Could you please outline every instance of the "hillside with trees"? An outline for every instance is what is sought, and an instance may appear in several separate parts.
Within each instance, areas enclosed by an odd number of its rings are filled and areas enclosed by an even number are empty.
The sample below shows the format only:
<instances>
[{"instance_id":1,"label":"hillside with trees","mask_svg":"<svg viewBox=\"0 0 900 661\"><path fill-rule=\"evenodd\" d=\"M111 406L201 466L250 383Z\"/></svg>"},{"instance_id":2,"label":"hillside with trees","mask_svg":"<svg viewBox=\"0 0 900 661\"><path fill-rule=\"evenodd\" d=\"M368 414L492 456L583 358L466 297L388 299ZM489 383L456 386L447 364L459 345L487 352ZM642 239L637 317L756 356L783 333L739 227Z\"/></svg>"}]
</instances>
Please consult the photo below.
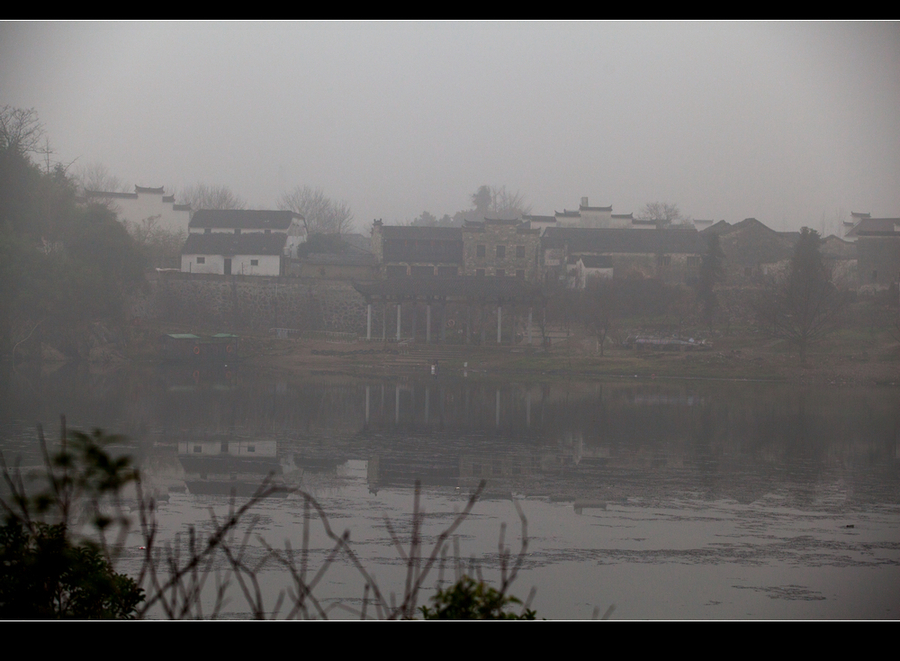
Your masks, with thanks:
<instances>
[{"instance_id":1,"label":"hillside with trees","mask_svg":"<svg viewBox=\"0 0 900 661\"><path fill-rule=\"evenodd\" d=\"M0 110L0 291L0 353L7 355L15 351L18 358L39 356L44 346L51 346L69 356L83 355L90 350L91 324L101 321L110 330L124 323L123 307L128 293L142 286L145 257L139 246L112 212L104 206L78 204L77 183L62 163L51 164L43 130L36 111L5 107ZM39 149L48 157L42 167L34 161Z\"/></svg>"}]
</instances>

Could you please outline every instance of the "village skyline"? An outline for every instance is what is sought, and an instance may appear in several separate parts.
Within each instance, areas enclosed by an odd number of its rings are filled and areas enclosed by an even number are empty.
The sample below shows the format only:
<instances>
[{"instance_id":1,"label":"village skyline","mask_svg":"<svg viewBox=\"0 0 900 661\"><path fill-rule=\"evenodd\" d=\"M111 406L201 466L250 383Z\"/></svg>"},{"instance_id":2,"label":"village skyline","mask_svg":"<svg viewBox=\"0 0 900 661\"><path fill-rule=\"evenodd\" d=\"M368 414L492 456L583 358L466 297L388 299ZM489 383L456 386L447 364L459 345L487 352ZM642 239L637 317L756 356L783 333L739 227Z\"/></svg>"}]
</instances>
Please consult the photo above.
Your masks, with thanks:
<instances>
[{"instance_id":1,"label":"village skyline","mask_svg":"<svg viewBox=\"0 0 900 661\"><path fill-rule=\"evenodd\" d=\"M230 187L256 209L276 209L279 196L301 185L317 188L352 207L358 232L380 217L388 224L408 223L426 211L438 216L468 207L470 194L483 183L524 194L534 214L547 215L575 207L583 196L618 213L636 213L651 201L676 202L686 216L733 222L753 216L777 231L815 230L857 211L877 217L897 216L900 202L895 176L900 169L900 119L895 111L900 97L900 30L897 23L647 22L109 22L50 23L0 22L0 105L35 109L41 117L55 160L73 167L99 163L129 185L180 189L200 182Z\"/></svg>"}]
</instances>

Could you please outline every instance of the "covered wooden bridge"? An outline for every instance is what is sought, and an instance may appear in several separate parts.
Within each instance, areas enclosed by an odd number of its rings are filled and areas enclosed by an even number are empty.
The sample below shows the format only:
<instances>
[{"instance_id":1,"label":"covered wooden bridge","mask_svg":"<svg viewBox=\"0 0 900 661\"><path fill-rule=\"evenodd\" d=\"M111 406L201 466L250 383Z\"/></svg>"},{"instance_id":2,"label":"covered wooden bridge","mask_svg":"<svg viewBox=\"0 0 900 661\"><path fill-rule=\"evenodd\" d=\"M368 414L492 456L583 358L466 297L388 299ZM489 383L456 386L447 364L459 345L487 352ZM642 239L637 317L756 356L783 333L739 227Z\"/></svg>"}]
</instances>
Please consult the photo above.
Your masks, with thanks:
<instances>
[{"instance_id":1,"label":"covered wooden bridge","mask_svg":"<svg viewBox=\"0 0 900 661\"><path fill-rule=\"evenodd\" d=\"M532 341L532 332L535 308L542 314L546 299L541 286L518 278L500 277L459 276L455 277L441 277L395 278L365 283L354 283L354 287L365 299L367 306L366 338L372 340L373 305L383 306L381 339L387 340L389 311L391 306L395 307L396 321L393 335L397 342L401 341L405 318L409 337L414 342L421 341L421 332L417 327L421 311L424 306L424 343L446 342L448 328L458 336L463 336L466 344L476 341L487 342L487 323L493 324L491 317L496 316L496 343L503 344L505 328L510 344L516 341L515 326L520 319L524 325L524 340L530 345ZM438 329L434 328L434 322L439 323ZM473 334L476 326L479 334Z\"/></svg>"}]
</instances>

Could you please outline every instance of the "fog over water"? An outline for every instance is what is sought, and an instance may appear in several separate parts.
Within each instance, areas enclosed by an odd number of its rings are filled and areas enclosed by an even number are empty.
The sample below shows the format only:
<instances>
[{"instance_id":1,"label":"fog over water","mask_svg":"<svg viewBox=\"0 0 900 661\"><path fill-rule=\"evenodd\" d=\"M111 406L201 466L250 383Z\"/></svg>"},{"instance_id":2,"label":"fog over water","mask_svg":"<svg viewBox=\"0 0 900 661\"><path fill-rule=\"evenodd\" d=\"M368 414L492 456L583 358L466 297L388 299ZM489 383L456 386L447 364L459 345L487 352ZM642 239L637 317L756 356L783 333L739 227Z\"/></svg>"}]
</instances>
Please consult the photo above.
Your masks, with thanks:
<instances>
[{"instance_id":1,"label":"fog over water","mask_svg":"<svg viewBox=\"0 0 900 661\"><path fill-rule=\"evenodd\" d=\"M852 210L890 217L900 214L900 113L900 27L897 23L659 22L127 22L30 23L0 22L0 104L38 110L58 160L78 164L101 163L127 184L181 188L200 182L227 185L257 208L271 208L280 194L299 185L317 186L352 205L359 228L380 217L388 223L407 222L426 210L439 216L470 207L470 196L482 183L523 192L536 215L576 208L583 195L594 205L612 205L615 213L638 212L648 201L669 201L694 218L735 221L754 216L778 231L808 225L827 234Z\"/></svg>"},{"instance_id":2,"label":"fog over water","mask_svg":"<svg viewBox=\"0 0 900 661\"><path fill-rule=\"evenodd\" d=\"M55 370L22 369L8 372L0 390L0 450L27 470L41 462L33 424L40 420L53 440L59 413L66 412L70 426L85 429L97 426L129 436L117 449L137 457L146 489L160 499L161 536L168 540L191 525L208 533L210 507L221 516L228 510L231 490L250 494L269 470L287 486L303 489L319 500L338 533L349 529L352 545L384 590L402 591L404 564L386 531L383 517L388 514L401 536L409 534L415 480L421 481L426 538L437 534L464 505L469 492L486 479L486 493L458 532L460 556L477 560L489 581L499 579L497 543L502 523L507 523L507 542L517 548L519 533L517 502L528 520L529 551L513 593L523 597L535 586L538 615L550 618L589 618L614 606L614 619L651 618L884 618L900 618L900 414L895 389L673 379L528 382L458 374L359 378L184 366L99 369L69 363ZM303 500L290 496L260 503L255 531L276 547L300 548ZM345 563L336 563L317 594L328 603L359 604L363 582ZM270 606L286 584L286 572L270 565L260 575ZM141 541L135 534L127 543L121 570L137 571ZM312 562L322 562L331 544L314 528ZM236 592L225 616L243 618L251 615ZM261 545L253 540L248 557L261 557Z\"/></svg>"}]
</instances>

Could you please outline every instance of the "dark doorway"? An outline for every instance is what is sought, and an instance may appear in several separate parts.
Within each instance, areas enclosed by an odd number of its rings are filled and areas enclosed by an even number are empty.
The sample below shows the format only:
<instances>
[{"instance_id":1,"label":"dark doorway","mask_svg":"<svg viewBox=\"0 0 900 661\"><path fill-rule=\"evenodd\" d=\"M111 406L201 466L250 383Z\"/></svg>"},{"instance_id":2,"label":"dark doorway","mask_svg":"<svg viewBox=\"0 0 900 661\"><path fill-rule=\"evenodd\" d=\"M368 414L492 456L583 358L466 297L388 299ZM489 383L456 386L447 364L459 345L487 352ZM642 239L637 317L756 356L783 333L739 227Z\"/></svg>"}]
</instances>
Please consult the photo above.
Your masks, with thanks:
<instances>
[{"instance_id":1,"label":"dark doorway","mask_svg":"<svg viewBox=\"0 0 900 661\"><path fill-rule=\"evenodd\" d=\"M224 274L227 275L231 275L231 271L232 261L230 258L226 258L225 260L224 258Z\"/></svg>"}]
</instances>

